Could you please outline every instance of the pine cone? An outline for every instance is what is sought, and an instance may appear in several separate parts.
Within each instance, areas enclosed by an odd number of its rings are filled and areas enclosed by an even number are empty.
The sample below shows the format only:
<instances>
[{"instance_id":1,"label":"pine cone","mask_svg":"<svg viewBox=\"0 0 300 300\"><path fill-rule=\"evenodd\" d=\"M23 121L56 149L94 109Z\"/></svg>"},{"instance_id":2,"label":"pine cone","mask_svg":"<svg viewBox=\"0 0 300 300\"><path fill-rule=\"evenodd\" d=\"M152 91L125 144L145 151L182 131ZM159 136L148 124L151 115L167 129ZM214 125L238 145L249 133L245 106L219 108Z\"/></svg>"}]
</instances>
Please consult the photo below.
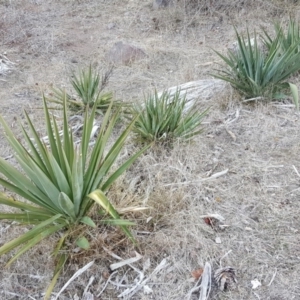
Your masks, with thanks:
<instances>
[{"instance_id":1,"label":"pine cone","mask_svg":"<svg viewBox=\"0 0 300 300\"><path fill-rule=\"evenodd\" d=\"M235 273L235 269L231 267L223 267L225 268L220 268L215 271L214 278L216 281L221 291L227 290L233 288L237 281Z\"/></svg>"}]
</instances>

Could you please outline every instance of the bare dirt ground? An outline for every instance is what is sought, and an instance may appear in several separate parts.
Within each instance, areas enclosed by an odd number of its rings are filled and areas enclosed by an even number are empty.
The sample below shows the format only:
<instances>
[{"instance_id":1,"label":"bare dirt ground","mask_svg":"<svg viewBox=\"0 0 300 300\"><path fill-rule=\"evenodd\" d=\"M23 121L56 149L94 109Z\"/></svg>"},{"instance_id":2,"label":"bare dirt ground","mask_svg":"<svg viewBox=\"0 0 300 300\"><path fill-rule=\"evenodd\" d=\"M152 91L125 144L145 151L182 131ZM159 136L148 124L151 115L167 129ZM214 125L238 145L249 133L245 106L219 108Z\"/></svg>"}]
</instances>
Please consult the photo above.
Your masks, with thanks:
<instances>
[{"instance_id":1,"label":"bare dirt ground","mask_svg":"<svg viewBox=\"0 0 300 300\"><path fill-rule=\"evenodd\" d=\"M186 298L195 284L190 273L210 262L214 271L221 266L235 267L238 282L234 289L222 292L213 284L209 299L242 299L283 300L300 299L299 275L300 271L300 206L299 115L289 101L282 103L258 103L254 105L243 104L228 85L222 93L217 93L209 100L198 99L200 109L211 108L204 122L205 132L189 145L181 144L169 150L154 149L142 157L122 178L109 194L118 206L125 207L131 203L152 207L147 212L134 216L138 225L133 229L139 243L136 249L144 258L133 265L142 270L147 278L164 258L168 265L148 280L147 285L152 291L149 295L142 289L129 299L199 299L198 293ZM290 15L298 19L300 6L294 1L193 1L195 5L183 10L181 5L158 10L152 9L152 1L96 0L83 1L1 0L0 5L0 52L16 63L12 73L0 79L0 113L17 129L16 118L22 119L24 108L42 128L41 93L50 91L51 86L68 87L71 72L91 63L102 70L109 68L106 55L115 42L122 41L140 47L148 56L128 66L119 65L115 68L107 89L115 93L116 98L126 101L139 101L145 93L166 88L194 80L211 78L210 74L217 66L218 58L211 48L224 52L234 40L233 24L242 33L248 25L250 31L271 27L273 20L286 20ZM68 264L54 291L59 291L75 272L89 262L95 260L94 265L69 285L58 299L82 299L82 293L93 275L95 280L87 289L96 299L117 299L128 285L132 285L139 274L128 266L118 269L110 278L112 282L108 282L109 264L118 261L104 250L103 246L125 259L133 256L134 247L114 229L101 227L90 234L94 239L92 250L81 256L75 254L72 263ZM23 256L10 269L3 269L9 255L0 257L0 299L40 299L51 278L53 267L51 252L55 236ZM27 229L3 221L0 225L0 245ZM223 230L215 230L206 224L200 216L215 212L223 216L227 227ZM0 130L0 156L9 158L11 153ZM253 290L251 281L257 279L262 285ZM226 170L225 174L215 179L208 177ZM129 142L126 151L135 151L135 146ZM294 77L293 82L299 84L299 78Z\"/></svg>"}]
</instances>

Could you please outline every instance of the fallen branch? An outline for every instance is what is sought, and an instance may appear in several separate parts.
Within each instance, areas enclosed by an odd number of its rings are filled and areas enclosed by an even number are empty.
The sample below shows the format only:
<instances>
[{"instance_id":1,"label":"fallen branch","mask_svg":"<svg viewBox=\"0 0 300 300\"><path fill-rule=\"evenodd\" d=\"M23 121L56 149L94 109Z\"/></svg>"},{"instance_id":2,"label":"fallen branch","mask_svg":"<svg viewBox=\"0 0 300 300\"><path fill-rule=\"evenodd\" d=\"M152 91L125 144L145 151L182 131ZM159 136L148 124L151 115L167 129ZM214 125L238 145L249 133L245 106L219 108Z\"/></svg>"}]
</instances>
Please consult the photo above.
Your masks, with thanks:
<instances>
[{"instance_id":1,"label":"fallen branch","mask_svg":"<svg viewBox=\"0 0 300 300\"><path fill-rule=\"evenodd\" d=\"M97 297L100 297L101 295L105 290L107 286L110 281L111 277L115 275L117 272L116 270L115 272L114 272L111 274L110 275L101 291L97 294Z\"/></svg>"},{"instance_id":2,"label":"fallen branch","mask_svg":"<svg viewBox=\"0 0 300 300\"><path fill-rule=\"evenodd\" d=\"M194 181L189 181L174 183L165 184L164 186L178 185L182 185L191 184L202 182L209 180L215 179L224 175L228 173L229 169L227 169L220 172L216 173L215 173L212 175L208 177L204 178Z\"/></svg>"},{"instance_id":3,"label":"fallen branch","mask_svg":"<svg viewBox=\"0 0 300 300\"><path fill-rule=\"evenodd\" d=\"M143 256L136 252L134 253L136 253L136 257L131 258L124 260L120 261L122 262L112 264L110 265L110 269L113 271L117 269L126 265L130 265L130 264L135 262L141 259Z\"/></svg>"},{"instance_id":4,"label":"fallen branch","mask_svg":"<svg viewBox=\"0 0 300 300\"><path fill-rule=\"evenodd\" d=\"M211 267L210 263L206 262L202 276L201 286L200 284L201 289L200 293L199 300L207 300L209 296L211 288Z\"/></svg>"},{"instance_id":5,"label":"fallen branch","mask_svg":"<svg viewBox=\"0 0 300 300\"><path fill-rule=\"evenodd\" d=\"M267 286L271 286L271 285L274 280L277 273L277 269L275 269L275 271L272 277L272 278Z\"/></svg>"},{"instance_id":6,"label":"fallen branch","mask_svg":"<svg viewBox=\"0 0 300 300\"><path fill-rule=\"evenodd\" d=\"M127 289L119 295L118 294L118 298L125 297L125 296L129 299L134 295L141 289L142 289L151 278L161 271L161 270L169 265L166 258L160 262L160 263L148 277L142 281L139 281L136 285L129 289Z\"/></svg>"},{"instance_id":7,"label":"fallen branch","mask_svg":"<svg viewBox=\"0 0 300 300\"><path fill-rule=\"evenodd\" d=\"M211 267L210 263L206 262L204 268L203 272L201 276L198 280L195 285L189 292L185 298L186 300L190 300L190 297L191 299L193 293L198 292L200 289L199 300L207 300L209 296L211 288ZM202 283L199 285L200 281Z\"/></svg>"},{"instance_id":8,"label":"fallen branch","mask_svg":"<svg viewBox=\"0 0 300 300\"><path fill-rule=\"evenodd\" d=\"M12 70L13 69L15 64L8 59L4 54L0 54L0 75L2 75L4 76L8 74L10 70ZM3 81L5 81L4 79Z\"/></svg>"}]
</instances>

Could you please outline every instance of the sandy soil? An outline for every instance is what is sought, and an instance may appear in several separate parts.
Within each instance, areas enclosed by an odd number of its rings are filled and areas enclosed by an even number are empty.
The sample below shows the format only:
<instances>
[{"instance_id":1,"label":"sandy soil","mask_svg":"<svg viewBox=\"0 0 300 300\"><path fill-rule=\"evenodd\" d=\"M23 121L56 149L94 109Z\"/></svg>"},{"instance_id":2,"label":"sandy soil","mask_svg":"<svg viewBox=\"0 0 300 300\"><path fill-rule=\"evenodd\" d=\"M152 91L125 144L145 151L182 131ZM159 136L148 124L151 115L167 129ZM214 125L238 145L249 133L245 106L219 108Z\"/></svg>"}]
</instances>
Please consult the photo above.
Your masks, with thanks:
<instances>
[{"instance_id":1,"label":"sandy soil","mask_svg":"<svg viewBox=\"0 0 300 300\"><path fill-rule=\"evenodd\" d=\"M148 277L165 258L167 265L147 282L147 286L153 291L148 294L142 289L129 299L199 299L198 293L186 297L195 284L191 272L210 262L214 271L220 267L230 266L235 268L238 282L234 288L222 293L214 282L209 299L248 299L277 300L300 299L299 275L300 271L300 206L299 115L288 100L283 103L257 103L253 105L243 104L228 85L222 93L217 93L209 100L198 99L200 109L212 108L204 122L205 132L189 145L178 144L171 151L154 149L142 157L121 179L109 195L121 207L133 203L152 207L149 211L135 216L138 225L133 229L140 245L136 249L114 229L102 227L90 233L94 240L92 250L83 255L75 255L72 263L67 266L55 289L56 294L76 271L94 259L94 265L68 286L58 299L83 299L83 293L92 275L94 279L88 290L95 299L117 299L127 286L133 285L139 274L128 266L118 269L105 287L109 275L109 264L118 261L104 250L103 245L124 259L134 256L133 249L143 255L143 259L134 265ZM0 112L18 133L16 118L23 119L23 108L43 128L41 105L41 94L50 92L52 86L70 88L69 78L72 72L91 64L104 72L109 68L106 55L115 42L123 41L141 48L148 56L127 66L121 65L116 66L107 88L123 101L138 101L147 93L194 80L210 78L219 61L212 48L225 53L234 40L234 24L241 32L248 26L252 31L270 27L273 20L286 20L290 14L298 19L299 5L293 1L232 1L197 1L185 11L180 5L158 10L153 9L151 1L92 0L84 1L2 0L0 4L0 53L5 53L15 65L15 69L7 76L0 77ZM54 268L50 252L57 237L53 237L27 253L8 269L0 268L0 299L41 299ZM0 222L0 245L16 236L27 229L5 222ZM226 229L210 228L200 216L216 212L225 218ZM11 153L0 130L0 155L9 159ZM214 179L202 180L225 170L224 175ZM256 278L262 285L253 290L251 282ZM135 151L135 146L128 142L127 151ZM10 256L0 257L1 267ZM300 78L294 77L293 82L298 83Z\"/></svg>"}]
</instances>

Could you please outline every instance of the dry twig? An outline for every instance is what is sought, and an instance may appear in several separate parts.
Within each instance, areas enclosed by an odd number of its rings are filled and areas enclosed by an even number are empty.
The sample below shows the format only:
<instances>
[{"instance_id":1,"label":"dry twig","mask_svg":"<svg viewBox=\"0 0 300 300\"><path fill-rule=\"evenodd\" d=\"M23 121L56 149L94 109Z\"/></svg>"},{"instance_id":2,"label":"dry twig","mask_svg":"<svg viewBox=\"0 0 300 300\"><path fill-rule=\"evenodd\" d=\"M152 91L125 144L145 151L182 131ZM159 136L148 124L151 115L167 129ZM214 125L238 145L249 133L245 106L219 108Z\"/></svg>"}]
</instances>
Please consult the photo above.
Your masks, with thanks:
<instances>
[{"instance_id":1,"label":"dry twig","mask_svg":"<svg viewBox=\"0 0 300 300\"><path fill-rule=\"evenodd\" d=\"M209 296L211 288L211 267L210 263L206 262L202 276L201 286L200 284L201 289L200 293L199 300L207 300Z\"/></svg>"},{"instance_id":2,"label":"dry twig","mask_svg":"<svg viewBox=\"0 0 300 300\"><path fill-rule=\"evenodd\" d=\"M194 287L190 290L185 299L188 300L191 298L192 294L196 292L200 289L199 300L208 300L211 288L211 266L209 262L206 262L205 266L204 267L202 275L196 283ZM202 283L199 285L200 281Z\"/></svg>"},{"instance_id":3,"label":"dry twig","mask_svg":"<svg viewBox=\"0 0 300 300\"><path fill-rule=\"evenodd\" d=\"M55 298L55 300L57 300L61 293L67 288L69 284L73 281L83 273L94 264L94 261L92 261L77 271L67 282L63 287L57 294Z\"/></svg>"}]
</instances>

